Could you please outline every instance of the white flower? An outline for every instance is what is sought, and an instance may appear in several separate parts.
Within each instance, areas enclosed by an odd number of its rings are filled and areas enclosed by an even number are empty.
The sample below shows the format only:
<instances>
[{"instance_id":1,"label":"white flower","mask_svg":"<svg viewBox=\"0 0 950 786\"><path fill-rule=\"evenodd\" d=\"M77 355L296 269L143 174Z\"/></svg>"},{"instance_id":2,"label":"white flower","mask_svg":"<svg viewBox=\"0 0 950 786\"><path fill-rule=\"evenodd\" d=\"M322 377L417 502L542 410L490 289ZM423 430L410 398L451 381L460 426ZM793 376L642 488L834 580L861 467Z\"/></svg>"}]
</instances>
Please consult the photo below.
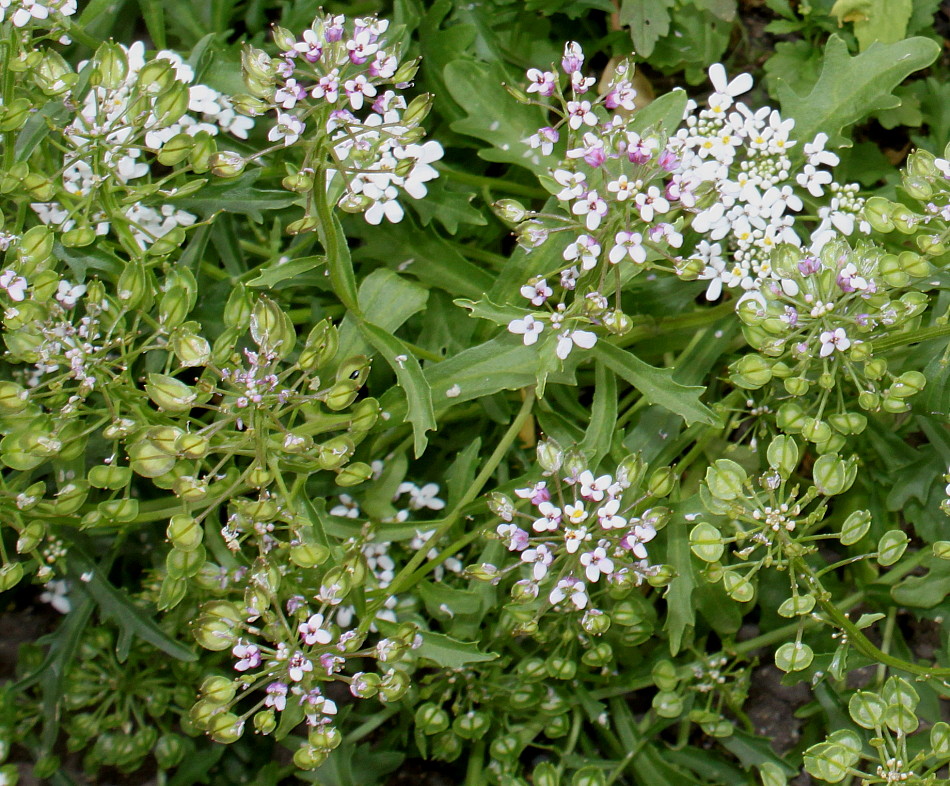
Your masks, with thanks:
<instances>
[{"instance_id":1,"label":"white flower","mask_svg":"<svg viewBox=\"0 0 950 786\"><path fill-rule=\"evenodd\" d=\"M638 208L642 219L646 222L652 221L656 213L662 214L668 212L670 208L669 202L662 196L657 186L650 186L645 193L641 192L636 195L634 201Z\"/></svg>"},{"instance_id":2,"label":"white flower","mask_svg":"<svg viewBox=\"0 0 950 786\"><path fill-rule=\"evenodd\" d=\"M591 190L582 198L575 202L572 208L573 214L579 216L586 216L585 223L588 230L592 231L598 228L602 219L608 213L608 205L598 194L597 190Z\"/></svg>"},{"instance_id":3,"label":"white flower","mask_svg":"<svg viewBox=\"0 0 950 786\"><path fill-rule=\"evenodd\" d=\"M56 611L62 614L67 614L72 610L72 605L68 595L69 583L64 580L54 580L48 582L45 586L46 590L40 594L39 599L41 602L50 604Z\"/></svg>"},{"instance_id":4,"label":"white flower","mask_svg":"<svg viewBox=\"0 0 950 786\"><path fill-rule=\"evenodd\" d=\"M234 666L235 670L243 672L260 665L262 661L261 653L258 647L252 644L246 644L240 639L237 644L232 648L232 655L239 659Z\"/></svg>"},{"instance_id":5,"label":"white flower","mask_svg":"<svg viewBox=\"0 0 950 786\"><path fill-rule=\"evenodd\" d=\"M574 503L569 503L565 505L564 511L571 524L580 524L586 519L587 515L582 502L578 501Z\"/></svg>"},{"instance_id":6,"label":"white flower","mask_svg":"<svg viewBox=\"0 0 950 786\"><path fill-rule=\"evenodd\" d=\"M540 544L537 548L527 549L521 553L521 560L528 564L533 564L532 575L536 581L541 581L547 574L549 565L553 562L554 556L551 552L548 544Z\"/></svg>"},{"instance_id":7,"label":"white flower","mask_svg":"<svg viewBox=\"0 0 950 786\"><path fill-rule=\"evenodd\" d=\"M275 142L283 140L284 146L289 146L298 140L305 128L305 124L295 116L291 114L278 112L277 124L270 129L267 137L269 141Z\"/></svg>"},{"instance_id":8,"label":"white flower","mask_svg":"<svg viewBox=\"0 0 950 786\"><path fill-rule=\"evenodd\" d=\"M521 287L520 291L521 295L529 300L534 306L542 306L547 299L553 294L553 290L547 284L546 279L541 279L533 284L527 284Z\"/></svg>"},{"instance_id":9,"label":"white flower","mask_svg":"<svg viewBox=\"0 0 950 786\"><path fill-rule=\"evenodd\" d=\"M603 500L606 489L610 486L612 479L610 475L603 475L596 478L590 470L584 470L578 477L581 487L581 495L586 498L598 502Z\"/></svg>"},{"instance_id":10,"label":"white flower","mask_svg":"<svg viewBox=\"0 0 950 786\"><path fill-rule=\"evenodd\" d=\"M349 99L351 108L357 110L362 108L365 97L371 97L375 96L377 92L375 87L369 82L362 73L352 79L348 80L344 83L344 88Z\"/></svg>"},{"instance_id":11,"label":"white flower","mask_svg":"<svg viewBox=\"0 0 950 786\"><path fill-rule=\"evenodd\" d=\"M641 234L637 232L631 232L621 231L615 234L615 244L609 253L608 258L612 264L616 264L625 258L628 257L636 263L641 264L646 261L646 251L643 245L643 239Z\"/></svg>"},{"instance_id":12,"label":"white flower","mask_svg":"<svg viewBox=\"0 0 950 786\"><path fill-rule=\"evenodd\" d=\"M526 74L529 84L526 92L531 93L535 92L542 96L547 97L551 96L554 92L556 84L556 75L552 72L542 71L535 68L530 68Z\"/></svg>"},{"instance_id":13,"label":"white flower","mask_svg":"<svg viewBox=\"0 0 950 786\"><path fill-rule=\"evenodd\" d=\"M567 201L581 197L584 193L586 189L586 175L582 172L572 172L568 170L558 169L553 172L553 177L558 184L562 186L562 190L556 195L558 200L563 201Z\"/></svg>"},{"instance_id":14,"label":"white flower","mask_svg":"<svg viewBox=\"0 0 950 786\"><path fill-rule=\"evenodd\" d=\"M373 225L379 225L384 217L392 223L398 223L404 216L404 210L397 200L398 192L395 186L391 185L381 188L372 183L367 183L363 189L363 194L374 202L364 213L365 221Z\"/></svg>"},{"instance_id":15,"label":"white flower","mask_svg":"<svg viewBox=\"0 0 950 786\"><path fill-rule=\"evenodd\" d=\"M305 673L312 672L313 668L312 662L308 659L302 653L298 651L288 661L288 674L291 680L295 682L301 681Z\"/></svg>"},{"instance_id":16,"label":"white flower","mask_svg":"<svg viewBox=\"0 0 950 786\"><path fill-rule=\"evenodd\" d=\"M828 135L824 133L819 133L812 142L804 145L803 151L810 165L817 166L822 165L835 166L839 163L840 159L835 153L825 150L825 145L828 139Z\"/></svg>"},{"instance_id":17,"label":"white flower","mask_svg":"<svg viewBox=\"0 0 950 786\"><path fill-rule=\"evenodd\" d=\"M597 116L592 112L590 101L567 101L568 122L569 126L572 130L578 130L582 125L593 126L597 125Z\"/></svg>"},{"instance_id":18,"label":"white flower","mask_svg":"<svg viewBox=\"0 0 950 786\"><path fill-rule=\"evenodd\" d=\"M559 581L556 586L551 592L549 596L549 602L553 604L557 604L567 599L579 610L585 609L589 601L586 591L585 583L572 577L568 577Z\"/></svg>"},{"instance_id":19,"label":"white flower","mask_svg":"<svg viewBox=\"0 0 950 786\"><path fill-rule=\"evenodd\" d=\"M318 643L324 645L329 644L332 639L331 634L323 628L324 622L324 618L322 614L314 614L305 622L298 624L298 631L306 644L311 646Z\"/></svg>"},{"instance_id":20,"label":"white flower","mask_svg":"<svg viewBox=\"0 0 950 786\"><path fill-rule=\"evenodd\" d=\"M829 356L836 350L844 352L851 346L851 342L843 328L838 328L833 331L825 331L821 333L820 338L821 343L820 356L825 357Z\"/></svg>"},{"instance_id":21,"label":"white flower","mask_svg":"<svg viewBox=\"0 0 950 786\"><path fill-rule=\"evenodd\" d=\"M532 523L532 528L537 532L552 531L556 530L561 521L561 517L562 513L561 509L555 506L550 501L543 501L538 506L538 512L542 515Z\"/></svg>"},{"instance_id":22,"label":"white flower","mask_svg":"<svg viewBox=\"0 0 950 786\"><path fill-rule=\"evenodd\" d=\"M78 300L86 291L86 286L82 284L73 285L66 281L60 281L57 288L56 299L67 308L75 306Z\"/></svg>"},{"instance_id":23,"label":"white flower","mask_svg":"<svg viewBox=\"0 0 950 786\"><path fill-rule=\"evenodd\" d=\"M515 319L508 323L508 331L517 335L523 335L523 341L525 345L532 345L537 342L539 335L543 329L544 325L541 321L535 319L533 315L529 314L522 319Z\"/></svg>"},{"instance_id":24,"label":"white flower","mask_svg":"<svg viewBox=\"0 0 950 786\"><path fill-rule=\"evenodd\" d=\"M754 84L751 75L744 73L739 75L729 82L724 67L721 63L714 63L708 70L709 77L715 92L708 98L710 109L719 114L723 112L733 103L733 98L750 90Z\"/></svg>"},{"instance_id":25,"label":"white flower","mask_svg":"<svg viewBox=\"0 0 950 786\"><path fill-rule=\"evenodd\" d=\"M613 572L614 568L614 562L607 556L606 551L603 547L599 546L592 551L581 554L580 559L580 563L586 568L585 573L588 580L592 582L596 582L602 574L609 574Z\"/></svg>"},{"instance_id":26,"label":"white flower","mask_svg":"<svg viewBox=\"0 0 950 786\"><path fill-rule=\"evenodd\" d=\"M593 236L587 234L579 235L573 243L569 244L563 253L563 258L567 261L571 262L579 259L583 270L592 270L596 265L601 251L601 247Z\"/></svg>"},{"instance_id":27,"label":"white flower","mask_svg":"<svg viewBox=\"0 0 950 786\"><path fill-rule=\"evenodd\" d=\"M569 332L565 331L558 336L556 351L557 358L566 359L574 345L584 349L590 349L596 344L597 338L593 332L581 330L574 330Z\"/></svg>"},{"instance_id":28,"label":"white flower","mask_svg":"<svg viewBox=\"0 0 950 786\"><path fill-rule=\"evenodd\" d=\"M25 278L16 274L13 270L7 268L0 276L0 288L4 289L12 300L18 302L23 301L28 284Z\"/></svg>"},{"instance_id":29,"label":"white flower","mask_svg":"<svg viewBox=\"0 0 950 786\"><path fill-rule=\"evenodd\" d=\"M352 518L356 518L360 516L360 510L357 502L351 496L342 493L339 498L339 504L329 510L330 515Z\"/></svg>"},{"instance_id":30,"label":"white flower","mask_svg":"<svg viewBox=\"0 0 950 786\"><path fill-rule=\"evenodd\" d=\"M627 524L627 520L623 517L616 515L619 509L620 503L620 499L611 499L596 511L600 525L605 529L618 529L623 527Z\"/></svg>"},{"instance_id":31,"label":"white flower","mask_svg":"<svg viewBox=\"0 0 950 786\"><path fill-rule=\"evenodd\" d=\"M316 86L312 89L311 94L313 98L325 98L327 102L332 104L336 103L339 97L339 72L336 68L320 77Z\"/></svg>"},{"instance_id":32,"label":"white flower","mask_svg":"<svg viewBox=\"0 0 950 786\"><path fill-rule=\"evenodd\" d=\"M529 137L527 141L529 145L532 149L540 149L542 155L546 156L552 153L554 144L559 140L559 133L556 129L549 127L543 127L535 134Z\"/></svg>"}]
</instances>

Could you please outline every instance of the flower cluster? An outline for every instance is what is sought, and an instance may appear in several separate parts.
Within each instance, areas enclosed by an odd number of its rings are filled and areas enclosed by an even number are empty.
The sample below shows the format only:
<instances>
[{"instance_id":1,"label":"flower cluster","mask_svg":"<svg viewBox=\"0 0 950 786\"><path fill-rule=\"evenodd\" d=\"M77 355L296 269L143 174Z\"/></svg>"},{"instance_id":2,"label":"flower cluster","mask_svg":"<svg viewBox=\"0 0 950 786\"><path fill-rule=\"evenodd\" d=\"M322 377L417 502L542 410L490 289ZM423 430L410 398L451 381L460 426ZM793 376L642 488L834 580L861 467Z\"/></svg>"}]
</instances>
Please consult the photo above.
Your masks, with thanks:
<instances>
[{"instance_id":1,"label":"flower cluster","mask_svg":"<svg viewBox=\"0 0 950 786\"><path fill-rule=\"evenodd\" d=\"M213 138L223 131L244 140L255 125L253 119L238 114L230 98L208 86L195 82L195 71L176 53L163 49L147 60L144 43L138 42L130 46L102 45L93 62L104 78L83 94L68 89L63 98L79 105L74 119L62 131L67 149L62 160L62 181L55 200L36 201L31 206L43 222L66 234L65 242L83 246L114 228L121 241L131 238L136 246L145 250L165 236L182 237L181 230L194 225L197 216L174 205L176 188L155 188L170 179L153 174L152 165L177 165L190 157L192 167L200 171L208 166L200 163L214 152Z\"/></svg>"},{"instance_id":2,"label":"flower cluster","mask_svg":"<svg viewBox=\"0 0 950 786\"><path fill-rule=\"evenodd\" d=\"M400 64L400 45L387 41L388 21L372 17L349 20L342 16L319 16L299 40L282 28L275 29L275 40L282 49L281 57L272 59L258 49L246 52L244 60L245 75L250 91L264 99L276 112L276 121L267 134L269 140L279 146L301 145L306 152L300 171L284 180L285 187L302 193L326 186L345 210L363 213L368 223L399 222L405 213L398 199L402 193L419 200L427 194L426 182L438 176L433 164L442 157L442 148L436 141L420 142L423 134L420 124L428 112L429 96L421 96L408 105L399 90L408 87L418 65L415 60ZM317 131L307 133L308 124Z\"/></svg>"},{"instance_id":3,"label":"flower cluster","mask_svg":"<svg viewBox=\"0 0 950 786\"><path fill-rule=\"evenodd\" d=\"M55 33L62 23L62 18L74 15L77 10L77 0L0 0L0 23L8 20L17 28L30 27L36 29L48 28ZM64 43L68 42L69 38L60 37L60 41Z\"/></svg>"},{"instance_id":4,"label":"flower cluster","mask_svg":"<svg viewBox=\"0 0 950 786\"><path fill-rule=\"evenodd\" d=\"M610 617L597 607L611 586L631 587L658 576L658 566L650 563L647 545L670 518L670 509L655 505L656 489L640 488L647 468L634 456L619 465L615 474L597 474L584 465L583 457L571 451L566 458L556 444L550 440L539 444L538 450L546 478L514 491L517 498L526 502L529 508L523 511L511 498L496 492L491 501L492 511L502 519L495 534L518 560L505 568L501 575L524 575L510 589L514 600L531 608L531 619L521 626L524 632L537 631L537 622L548 610L581 615L581 624L588 633L601 634L609 628Z\"/></svg>"}]
</instances>

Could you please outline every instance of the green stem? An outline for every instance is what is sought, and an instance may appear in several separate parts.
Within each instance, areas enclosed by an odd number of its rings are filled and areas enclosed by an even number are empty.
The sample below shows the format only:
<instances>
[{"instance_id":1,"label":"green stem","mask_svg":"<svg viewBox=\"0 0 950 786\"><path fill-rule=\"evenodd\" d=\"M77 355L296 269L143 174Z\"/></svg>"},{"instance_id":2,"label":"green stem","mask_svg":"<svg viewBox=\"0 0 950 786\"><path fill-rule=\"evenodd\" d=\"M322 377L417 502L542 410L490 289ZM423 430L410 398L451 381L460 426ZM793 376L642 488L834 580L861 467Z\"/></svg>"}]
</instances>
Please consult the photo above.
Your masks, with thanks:
<instances>
[{"instance_id":1,"label":"green stem","mask_svg":"<svg viewBox=\"0 0 950 786\"><path fill-rule=\"evenodd\" d=\"M878 339L871 343L872 352L879 352L950 335L950 324L928 327Z\"/></svg>"},{"instance_id":2,"label":"green stem","mask_svg":"<svg viewBox=\"0 0 950 786\"><path fill-rule=\"evenodd\" d=\"M536 199L546 199L550 196L544 189L513 183L504 179L478 175L453 169L445 166L437 165L436 167L443 176L460 183L464 183L479 187L486 187L509 193Z\"/></svg>"},{"instance_id":3,"label":"green stem","mask_svg":"<svg viewBox=\"0 0 950 786\"><path fill-rule=\"evenodd\" d=\"M528 392L517 415L477 476L466 493L433 532L426 542L406 564L395 577L388 588L387 596L398 594L412 586L412 578L421 565L427 558L430 547L438 542L460 518L464 509L475 499L503 459L532 413L535 400L535 392L532 387ZM372 605L359 627L364 634L368 630L384 600L380 599Z\"/></svg>"}]
</instances>

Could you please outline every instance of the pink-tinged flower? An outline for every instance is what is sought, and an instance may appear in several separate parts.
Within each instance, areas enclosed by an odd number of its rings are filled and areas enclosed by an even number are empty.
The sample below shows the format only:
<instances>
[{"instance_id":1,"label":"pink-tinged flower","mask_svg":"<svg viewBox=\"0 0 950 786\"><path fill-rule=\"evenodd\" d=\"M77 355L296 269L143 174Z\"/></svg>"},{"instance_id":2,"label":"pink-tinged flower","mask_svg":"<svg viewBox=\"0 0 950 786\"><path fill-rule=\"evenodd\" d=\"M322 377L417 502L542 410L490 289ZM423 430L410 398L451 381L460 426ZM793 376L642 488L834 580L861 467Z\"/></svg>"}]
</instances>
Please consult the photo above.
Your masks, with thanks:
<instances>
[{"instance_id":1,"label":"pink-tinged flower","mask_svg":"<svg viewBox=\"0 0 950 786\"><path fill-rule=\"evenodd\" d=\"M581 46L576 42L572 41L565 44L564 51L561 63L563 70L568 74L572 74L580 70L584 62L584 55Z\"/></svg>"},{"instance_id":2,"label":"pink-tinged flower","mask_svg":"<svg viewBox=\"0 0 950 786\"><path fill-rule=\"evenodd\" d=\"M247 644L240 639L237 644L232 648L232 655L239 659L234 666L235 670L242 672L260 666L262 659L260 649L255 645L251 644Z\"/></svg>"},{"instance_id":3,"label":"pink-tinged flower","mask_svg":"<svg viewBox=\"0 0 950 786\"><path fill-rule=\"evenodd\" d=\"M368 70L371 76L381 79L389 79L393 77L398 67L398 60L393 56L381 50L376 52L375 58Z\"/></svg>"},{"instance_id":4,"label":"pink-tinged flower","mask_svg":"<svg viewBox=\"0 0 950 786\"><path fill-rule=\"evenodd\" d=\"M559 141L559 132L551 127L543 127L535 134L528 138L527 142L532 149L540 149L542 155L546 156L551 154L553 150L553 146Z\"/></svg>"},{"instance_id":5,"label":"pink-tinged flower","mask_svg":"<svg viewBox=\"0 0 950 786\"><path fill-rule=\"evenodd\" d=\"M593 474L590 470L584 470L578 477L581 488L580 492L583 497L598 502L603 500L606 489L610 486L612 479L610 475L603 475L595 478Z\"/></svg>"},{"instance_id":6,"label":"pink-tinged flower","mask_svg":"<svg viewBox=\"0 0 950 786\"><path fill-rule=\"evenodd\" d=\"M26 291L28 284L25 278L16 274L12 269L6 269L0 276L0 288L6 291L8 295L13 301L20 302L24 300Z\"/></svg>"},{"instance_id":7,"label":"pink-tinged flower","mask_svg":"<svg viewBox=\"0 0 950 786\"><path fill-rule=\"evenodd\" d=\"M573 577L569 577L559 581L549 595L549 602L555 605L565 600L567 600L574 605L577 610L582 610L587 607L589 599L586 591L586 587L585 583Z\"/></svg>"},{"instance_id":8,"label":"pink-tinged flower","mask_svg":"<svg viewBox=\"0 0 950 786\"><path fill-rule=\"evenodd\" d=\"M613 109L622 108L627 111L634 111L636 108L635 100L638 92L633 88L629 82L624 81L615 86L605 97L604 104L608 109Z\"/></svg>"},{"instance_id":9,"label":"pink-tinged flower","mask_svg":"<svg viewBox=\"0 0 950 786\"><path fill-rule=\"evenodd\" d=\"M523 343L526 345L532 345L537 342L539 335L542 331L544 326L543 322L535 319L533 315L529 314L522 319L515 319L508 323L508 331L514 334L523 336Z\"/></svg>"},{"instance_id":10,"label":"pink-tinged flower","mask_svg":"<svg viewBox=\"0 0 950 786\"><path fill-rule=\"evenodd\" d=\"M282 712L286 706L286 698L288 691L288 687L285 683L279 682L273 682L268 684L265 690L266 695L264 702L264 706L273 708L278 712Z\"/></svg>"},{"instance_id":11,"label":"pink-tinged flower","mask_svg":"<svg viewBox=\"0 0 950 786\"><path fill-rule=\"evenodd\" d=\"M536 506L551 499L551 495L548 489L545 481L541 481L531 486L515 490L515 494L520 498L525 499L530 499L531 503Z\"/></svg>"},{"instance_id":12,"label":"pink-tinged flower","mask_svg":"<svg viewBox=\"0 0 950 786\"><path fill-rule=\"evenodd\" d=\"M806 257L798 263L798 268L801 274L805 276L809 276L820 272L821 268L821 263L818 258Z\"/></svg>"},{"instance_id":13,"label":"pink-tinged flower","mask_svg":"<svg viewBox=\"0 0 950 786\"><path fill-rule=\"evenodd\" d=\"M632 131L626 133L626 153L631 163L644 164L648 162L653 156L658 146L657 140L651 137L644 138Z\"/></svg>"},{"instance_id":14,"label":"pink-tinged flower","mask_svg":"<svg viewBox=\"0 0 950 786\"><path fill-rule=\"evenodd\" d=\"M306 90L294 79L292 78L287 80L285 84L275 92L274 101L285 109L291 109L295 106L296 102L306 97Z\"/></svg>"},{"instance_id":15,"label":"pink-tinged flower","mask_svg":"<svg viewBox=\"0 0 950 786\"><path fill-rule=\"evenodd\" d=\"M534 68L528 70L526 75L529 82L527 89L527 93L538 93L540 96L549 97L554 93L556 85L556 75L552 72L544 71Z\"/></svg>"},{"instance_id":16,"label":"pink-tinged flower","mask_svg":"<svg viewBox=\"0 0 950 786\"><path fill-rule=\"evenodd\" d=\"M305 622L298 624L298 630L302 638L307 645L311 646L318 643L324 645L329 644L332 639L331 635L327 630L323 629L324 622L324 618L322 614L314 614Z\"/></svg>"},{"instance_id":17,"label":"pink-tinged flower","mask_svg":"<svg viewBox=\"0 0 950 786\"><path fill-rule=\"evenodd\" d=\"M608 213L608 206L606 201L601 198L596 190L592 190L575 202L572 208L572 214L579 216L585 216L585 222L586 228L590 231L596 230L599 227L603 217Z\"/></svg>"},{"instance_id":18,"label":"pink-tinged flower","mask_svg":"<svg viewBox=\"0 0 950 786\"><path fill-rule=\"evenodd\" d=\"M287 664L288 668L288 674L291 680L295 682L301 681L306 673L312 672L313 668L312 662L302 653L298 651L289 659Z\"/></svg>"},{"instance_id":19,"label":"pink-tinged flower","mask_svg":"<svg viewBox=\"0 0 950 786\"><path fill-rule=\"evenodd\" d=\"M583 172L573 172L568 170L558 169L552 173L555 181L562 186L562 190L555 197L561 201L567 201L581 197L587 189L586 176Z\"/></svg>"},{"instance_id":20,"label":"pink-tinged flower","mask_svg":"<svg viewBox=\"0 0 950 786\"><path fill-rule=\"evenodd\" d=\"M286 113L278 113L277 123L272 127L268 133L268 140L274 142L282 141L285 147L291 145L298 140L305 129L305 124L294 115Z\"/></svg>"},{"instance_id":21,"label":"pink-tinged flower","mask_svg":"<svg viewBox=\"0 0 950 786\"><path fill-rule=\"evenodd\" d=\"M554 505L550 502L546 501L538 504L538 510L540 517L533 522L532 528L537 532L553 531L557 529L562 519L562 510Z\"/></svg>"},{"instance_id":22,"label":"pink-tinged flower","mask_svg":"<svg viewBox=\"0 0 950 786\"><path fill-rule=\"evenodd\" d=\"M521 295L529 300L534 306L542 306L549 297L553 294L553 290L547 284L546 279L542 279L532 284L527 284L521 287L520 291Z\"/></svg>"},{"instance_id":23,"label":"pink-tinged flower","mask_svg":"<svg viewBox=\"0 0 950 786\"><path fill-rule=\"evenodd\" d=\"M599 546L592 551L581 554L580 558L580 562L585 568L585 575L590 582L596 582L602 574L609 574L613 572L614 568L614 563L607 555L606 550Z\"/></svg>"},{"instance_id":24,"label":"pink-tinged flower","mask_svg":"<svg viewBox=\"0 0 950 786\"><path fill-rule=\"evenodd\" d=\"M821 333L820 338L821 343L820 354L821 357L826 357L832 354L835 350L843 352L850 348L852 342L847 336L844 328L838 328L833 331L825 331Z\"/></svg>"},{"instance_id":25,"label":"pink-tinged flower","mask_svg":"<svg viewBox=\"0 0 950 786\"><path fill-rule=\"evenodd\" d=\"M669 150L664 150L658 158L657 163L660 168L667 172L675 172L679 167L681 162L673 152Z\"/></svg>"},{"instance_id":26,"label":"pink-tinged flower","mask_svg":"<svg viewBox=\"0 0 950 786\"><path fill-rule=\"evenodd\" d=\"M596 344L597 338L593 332L581 330L575 330L571 331L565 331L559 334L555 351L558 358L562 359L566 359L574 346L584 349L590 349Z\"/></svg>"},{"instance_id":27,"label":"pink-tinged flower","mask_svg":"<svg viewBox=\"0 0 950 786\"><path fill-rule=\"evenodd\" d=\"M593 77L584 77L580 71L576 71L571 74L571 86L573 93L578 95L586 93L594 84L597 80Z\"/></svg>"},{"instance_id":28,"label":"pink-tinged flower","mask_svg":"<svg viewBox=\"0 0 950 786\"><path fill-rule=\"evenodd\" d=\"M567 152L567 158L582 158L592 167L596 168L602 165L606 159L603 143L602 139L592 132L586 132L583 138L583 147L572 149Z\"/></svg>"},{"instance_id":29,"label":"pink-tinged flower","mask_svg":"<svg viewBox=\"0 0 950 786\"><path fill-rule=\"evenodd\" d=\"M536 581L541 581L547 574L548 568L553 562L554 556L547 544L541 544L535 548L526 550L520 554L522 562L532 565L532 575Z\"/></svg>"},{"instance_id":30,"label":"pink-tinged flower","mask_svg":"<svg viewBox=\"0 0 950 786\"><path fill-rule=\"evenodd\" d=\"M645 544L653 539L656 534L655 528L651 524L641 523L638 524L622 538L619 544L622 548L631 551L638 559L647 559L647 554Z\"/></svg>"},{"instance_id":31,"label":"pink-tinged flower","mask_svg":"<svg viewBox=\"0 0 950 786\"><path fill-rule=\"evenodd\" d=\"M372 41L373 37L369 30L363 30L356 33L352 39L346 42L346 47L348 51L350 61L355 64L359 65L364 63L375 54L379 47Z\"/></svg>"},{"instance_id":32,"label":"pink-tinged flower","mask_svg":"<svg viewBox=\"0 0 950 786\"><path fill-rule=\"evenodd\" d=\"M649 229L648 233L651 240L657 242L664 239L668 245L674 248L681 248L683 241L683 235L676 231L672 224L666 223L659 223Z\"/></svg>"},{"instance_id":33,"label":"pink-tinged flower","mask_svg":"<svg viewBox=\"0 0 950 786\"><path fill-rule=\"evenodd\" d=\"M575 265L571 267L561 271L560 284L561 287L566 290L571 291L575 289L577 280L580 275L580 273ZM591 265L592 268L596 263L596 257Z\"/></svg>"},{"instance_id":34,"label":"pink-tinged flower","mask_svg":"<svg viewBox=\"0 0 950 786\"><path fill-rule=\"evenodd\" d=\"M496 526L496 532L509 551L523 551L529 544L529 534L516 525L511 523L506 523Z\"/></svg>"},{"instance_id":35,"label":"pink-tinged flower","mask_svg":"<svg viewBox=\"0 0 950 786\"><path fill-rule=\"evenodd\" d=\"M334 69L330 72L320 77L316 86L312 90L310 95L314 98L324 98L330 104L336 103L339 97L339 73L337 69Z\"/></svg>"},{"instance_id":36,"label":"pink-tinged flower","mask_svg":"<svg viewBox=\"0 0 950 786\"><path fill-rule=\"evenodd\" d=\"M316 32L311 29L306 29L302 35L302 41L294 44L293 51L296 53L302 54L305 59L312 63L319 61L323 53L323 43L319 38Z\"/></svg>"},{"instance_id":37,"label":"pink-tinged flower","mask_svg":"<svg viewBox=\"0 0 950 786\"><path fill-rule=\"evenodd\" d=\"M646 261L646 251L643 245L643 239L641 233L621 231L615 234L615 244L609 253L608 258L613 265L628 257L636 263L641 264Z\"/></svg>"}]
</instances>

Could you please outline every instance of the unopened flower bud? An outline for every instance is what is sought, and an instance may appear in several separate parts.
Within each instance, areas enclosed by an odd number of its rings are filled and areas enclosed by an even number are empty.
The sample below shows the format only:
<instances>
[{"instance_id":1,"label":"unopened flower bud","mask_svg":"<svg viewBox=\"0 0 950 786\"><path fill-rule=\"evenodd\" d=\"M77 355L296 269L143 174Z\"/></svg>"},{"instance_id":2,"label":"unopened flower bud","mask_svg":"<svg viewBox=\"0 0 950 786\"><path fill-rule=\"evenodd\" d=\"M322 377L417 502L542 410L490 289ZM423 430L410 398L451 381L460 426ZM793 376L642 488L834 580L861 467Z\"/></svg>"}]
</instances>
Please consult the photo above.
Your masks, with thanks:
<instances>
[{"instance_id":1,"label":"unopened flower bud","mask_svg":"<svg viewBox=\"0 0 950 786\"><path fill-rule=\"evenodd\" d=\"M34 521L27 525L21 532L16 543L16 549L17 553L22 554L33 551L40 543L46 535L46 526L44 522Z\"/></svg>"},{"instance_id":2,"label":"unopened flower bud","mask_svg":"<svg viewBox=\"0 0 950 786\"><path fill-rule=\"evenodd\" d=\"M610 310L602 317L602 322L606 329L613 335L622 336L626 335L632 328L633 323L630 317L618 310Z\"/></svg>"},{"instance_id":3,"label":"unopened flower bud","mask_svg":"<svg viewBox=\"0 0 950 786\"><path fill-rule=\"evenodd\" d=\"M674 487L676 479L676 473L671 467L660 467L652 473L647 484L647 491L652 497L659 498L665 497L671 493Z\"/></svg>"},{"instance_id":4,"label":"unopened flower bud","mask_svg":"<svg viewBox=\"0 0 950 786\"><path fill-rule=\"evenodd\" d=\"M422 58L416 58L404 62L399 66L392 78L393 83L398 86L405 85L412 82L418 70Z\"/></svg>"},{"instance_id":5,"label":"unopened flower bud","mask_svg":"<svg viewBox=\"0 0 950 786\"><path fill-rule=\"evenodd\" d=\"M464 575L468 578L493 583L498 581L500 574L499 570L495 565L488 563L482 563L475 565L471 565L465 568Z\"/></svg>"},{"instance_id":6,"label":"unopened flower bud","mask_svg":"<svg viewBox=\"0 0 950 786\"><path fill-rule=\"evenodd\" d=\"M319 225L319 220L314 216L307 216L292 222L286 227L286 232L291 235L296 235L314 231Z\"/></svg>"},{"instance_id":7,"label":"unopened flower bud","mask_svg":"<svg viewBox=\"0 0 950 786\"><path fill-rule=\"evenodd\" d=\"M611 622L611 618L602 611L595 609L588 609L585 613L581 621L581 627L589 634L595 636L601 636L609 630Z\"/></svg>"},{"instance_id":8,"label":"unopened flower bud","mask_svg":"<svg viewBox=\"0 0 950 786\"><path fill-rule=\"evenodd\" d=\"M409 677L404 672L394 669L390 669L383 677L379 686L379 691L380 699L386 702L392 702L397 701L403 697L408 690L410 683Z\"/></svg>"},{"instance_id":9,"label":"unopened flower bud","mask_svg":"<svg viewBox=\"0 0 950 786\"><path fill-rule=\"evenodd\" d=\"M367 464L363 462L354 462L349 464L339 472L337 473L335 483L340 486L347 487L357 485L370 479L373 474L372 468Z\"/></svg>"},{"instance_id":10,"label":"unopened flower bud","mask_svg":"<svg viewBox=\"0 0 950 786\"><path fill-rule=\"evenodd\" d=\"M314 183L312 175L304 172L298 172L284 177L282 181L282 185L284 189L297 193L306 193L312 191Z\"/></svg>"},{"instance_id":11,"label":"unopened flower bud","mask_svg":"<svg viewBox=\"0 0 950 786\"><path fill-rule=\"evenodd\" d=\"M564 454L557 442L549 438L537 444L537 457L540 465L546 474L551 474L559 471L563 462Z\"/></svg>"},{"instance_id":12,"label":"unopened flower bud","mask_svg":"<svg viewBox=\"0 0 950 786\"><path fill-rule=\"evenodd\" d=\"M492 204L492 208L496 215L504 221L513 224L519 224L528 217L528 211L518 200L510 199L501 199Z\"/></svg>"}]
</instances>

